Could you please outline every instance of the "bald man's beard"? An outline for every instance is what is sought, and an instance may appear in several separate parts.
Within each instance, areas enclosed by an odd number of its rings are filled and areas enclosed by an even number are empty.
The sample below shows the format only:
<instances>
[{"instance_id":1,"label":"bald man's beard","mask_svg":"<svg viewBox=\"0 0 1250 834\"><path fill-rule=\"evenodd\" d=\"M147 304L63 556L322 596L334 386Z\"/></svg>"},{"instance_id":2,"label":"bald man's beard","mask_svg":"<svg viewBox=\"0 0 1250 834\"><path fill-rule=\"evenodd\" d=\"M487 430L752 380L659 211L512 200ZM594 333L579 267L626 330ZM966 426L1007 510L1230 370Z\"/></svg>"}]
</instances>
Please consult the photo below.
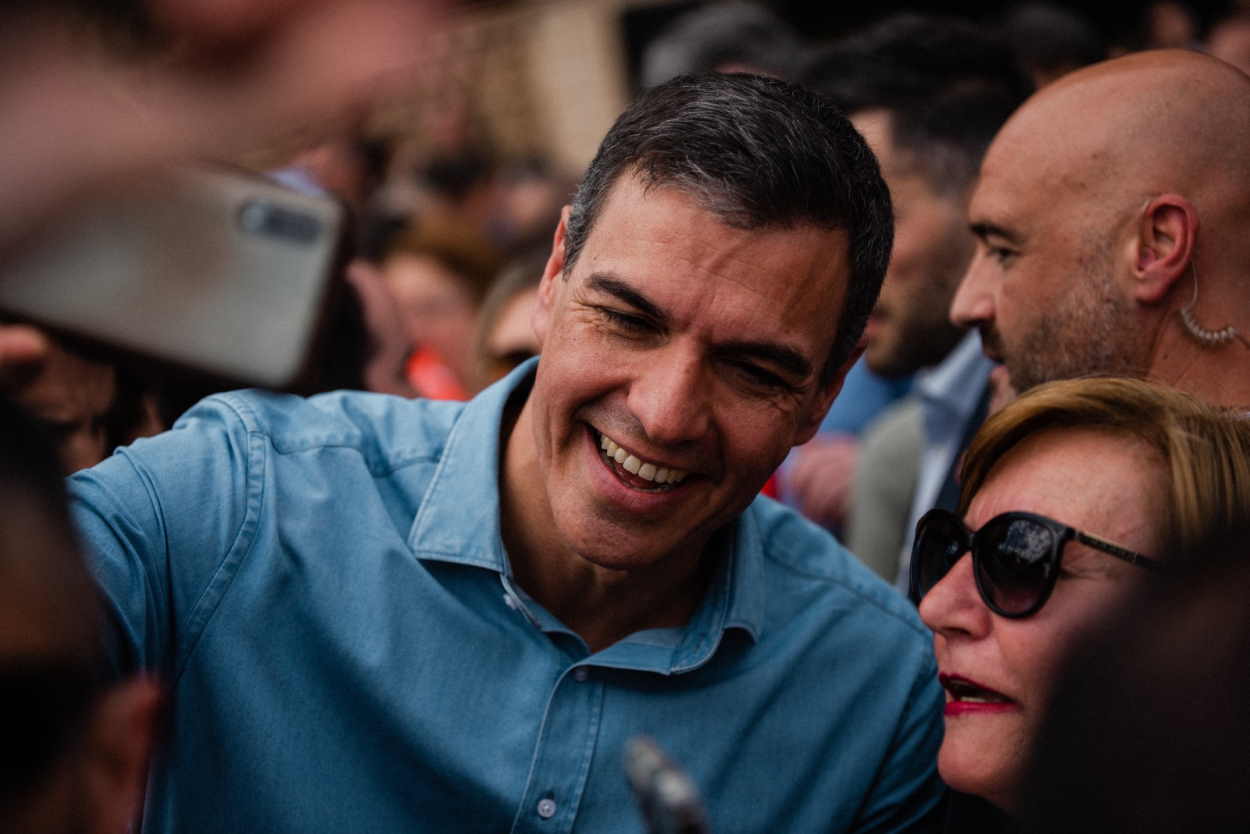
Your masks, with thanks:
<instances>
[{"instance_id":1,"label":"bald man's beard","mask_svg":"<svg viewBox=\"0 0 1250 834\"><path fill-rule=\"evenodd\" d=\"M1019 394L1045 382L1094 375L1142 376L1145 370L1138 359L1133 328L1134 316L1130 300L1123 296L1112 279L1110 265L1107 261L1092 263L1086 260L1071 292L1061 293L1055 307L1035 321L1031 329L1003 340L1000 333L993 337L1006 350L1001 354L1013 386Z\"/></svg>"}]
</instances>

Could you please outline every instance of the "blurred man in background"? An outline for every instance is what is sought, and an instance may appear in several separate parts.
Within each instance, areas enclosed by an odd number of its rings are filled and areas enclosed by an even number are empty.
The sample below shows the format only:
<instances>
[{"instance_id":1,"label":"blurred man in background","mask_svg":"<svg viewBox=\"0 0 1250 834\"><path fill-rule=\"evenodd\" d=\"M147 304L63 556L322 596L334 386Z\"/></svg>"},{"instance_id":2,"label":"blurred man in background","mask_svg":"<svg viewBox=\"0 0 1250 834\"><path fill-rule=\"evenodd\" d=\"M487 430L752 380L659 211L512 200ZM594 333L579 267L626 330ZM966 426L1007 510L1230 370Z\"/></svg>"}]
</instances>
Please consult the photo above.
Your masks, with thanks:
<instances>
[{"instance_id":1,"label":"blurred man in background","mask_svg":"<svg viewBox=\"0 0 1250 834\"><path fill-rule=\"evenodd\" d=\"M117 447L165 429L149 389L127 366L101 354L99 350L52 337L32 327L0 324L0 329L18 349L0 360L0 390L13 397L38 423L53 444L66 474L96 464Z\"/></svg>"},{"instance_id":2,"label":"blurred man in background","mask_svg":"<svg viewBox=\"0 0 1250 834\"><path fill-rule=\"evenodd\" d=\"M1106 47L1096 29L1086 17L1074 10L1054 3L1030 2L1013 6L1005 12L998 29L1017 56L1021 66L1031 78L1035 87L1039 88L1078 68L1094 63L1106 57Z\"/></svg>"},{"instance_id":3,"label":"blurred man in background","mask_svg":"<svg viewBox=\"0 0 1250 834\"><path fill-rule=\"evenodd\" d=\"M1210 54L1233 65L1244 72L1250 72L1250 10L1243 8L1220 19L1211 28L1207 36L1205 47Z\"/></svg>"},{"instance_id":4,"label":"blurred man in background","mask_svg":"<svg viewBox=\"0 0 1250 834\"><path fill-rule=\"evenodd\" d=\"M953 470L958 453L983 417L989 362L982 356L977 337L949 321L949 304L971 257L975 243L965 224L967 202L983 152L1000 126L1027 95L1031 84L1016 68L1015 57L1005 44L971 24L947 18L907 15L885 20L860 34L826 49L805 73L806 83L842 106L876 153L891 191L896 225L895 244L883 289L867 326L865 358L871 371L891 379L918 374L912 394L895 407L865 437L853 472L839 456L828 457L821 448L803 448L788 478L804 512L817 520L830 520L838 511L827 503L838 494L829 487L854 477L846 535L850 549L889 581L905 571L911 530L919 516L935 505L954 505Z\"/></svg>"},{"instance_id":5,"label":"blurred man in background","mask_svg":"<svg viewBox=\"0 0 1250 834\"><path fill-rule=\"evenodd\" d=\"M787 23L762 4L739 0L711 3L679 17L648 45L642 57L640 84L647 89L679 75L709 72L745 72L790 79L798 66L802 53L802 40Z\"/></svg>"}]
</instances>

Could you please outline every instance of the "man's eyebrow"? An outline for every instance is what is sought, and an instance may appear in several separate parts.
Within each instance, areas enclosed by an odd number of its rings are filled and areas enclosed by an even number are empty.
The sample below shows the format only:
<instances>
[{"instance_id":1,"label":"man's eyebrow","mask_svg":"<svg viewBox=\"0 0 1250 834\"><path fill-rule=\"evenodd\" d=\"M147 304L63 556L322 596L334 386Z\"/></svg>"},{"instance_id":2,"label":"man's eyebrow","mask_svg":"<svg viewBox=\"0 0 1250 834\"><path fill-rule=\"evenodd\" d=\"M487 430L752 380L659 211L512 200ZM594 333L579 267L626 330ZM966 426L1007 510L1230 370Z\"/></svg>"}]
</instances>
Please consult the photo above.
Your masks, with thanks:
<instances>
[{"instance_id":1,"label":"man's eyebrow","mask_svg":"<svg viewBox=\"0 0 1250 834\"><path fill-rule=\"evenodd\" d=\"M979 239L984 240L991 236L995 236L1015 245L1019 245L1020 241L1017 235L1006 229L993 223L981 221L972 223L969 227L972 233Z\"/></svg>"},{"instance_id":2,"label":"man's eyebrow","mask_svg":"<svg viewBox=\"0 0 1250 834\"><path fill-rule=\"evenodd\" d=\"M661 324L667 320L667 316L661 309L639 292L623 281L608 274L602 273L594 273L587 278L587 288L606 293L631 306Z\"/></svg>"},{"instance_id":3,"label":"man's eyebrow","mask_svg":"<svg viewBox=\"0 0 1250 834\"><path fill-rule=\"evenodd\" d=\"M722 356L749 357L769 362L786 372L804 379L812 373L812 363L801 353L792 347L772 342L736 340L716 344L714 351ZM610 294L648 316L661 326L667 321L667 316L661 309L627 283L607 273L594 273L587 278L586 285L589 289Z\"/></svg>"},{"instance_id":4,"label":"man's eyebrow","mask_svg":"<svg viewBox=\"0 0 1250 834\"><path fill-rule=\"evenodd\" d=\"M772 342L739 341L717 343L715 352L721 355L746 356L767 361L796 377L807 378L813 371L811 362L794 348Z\"/></svg>"}]
</instances>

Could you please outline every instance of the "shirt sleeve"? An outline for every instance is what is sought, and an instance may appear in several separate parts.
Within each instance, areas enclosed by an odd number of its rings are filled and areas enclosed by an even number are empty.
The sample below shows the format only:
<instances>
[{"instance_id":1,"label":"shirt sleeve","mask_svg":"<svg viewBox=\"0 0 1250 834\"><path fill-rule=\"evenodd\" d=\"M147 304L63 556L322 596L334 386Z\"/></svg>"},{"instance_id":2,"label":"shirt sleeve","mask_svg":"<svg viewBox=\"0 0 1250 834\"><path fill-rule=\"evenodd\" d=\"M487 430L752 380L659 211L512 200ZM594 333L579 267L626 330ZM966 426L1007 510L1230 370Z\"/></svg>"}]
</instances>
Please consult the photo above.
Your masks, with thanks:
<instances>
[{"instance_id":1,"label":"shirt sleeve","mask_svg":"<svg viewBox=\"0 0 1250 834\"><path fill-rule=\"evenodd\" d=\"M75 474L69 481L71 507L89 566L96 578L110 616L108 651L118 674L143 668L173 680L252 543L263 485L265 436L248 429L242 402L214 396L193 408L168 432L126 447L93 468Z\"/></svg>"},{"instance_id":2,"label":"shirt sleeve","mask_svg":"<svg viewBox=\"0 0 1250 834\"><path fill-rule=\"evenodd\" d=\"M937 670L931 656L926 654L913 681L908 709L904 711L896 728L893 744L854 830L857 834L895 832L935 832L941 830L941 800L946 790L937 773L937 756L943 736L943 694L937 679Z\"/></svg>"}]
</instances>

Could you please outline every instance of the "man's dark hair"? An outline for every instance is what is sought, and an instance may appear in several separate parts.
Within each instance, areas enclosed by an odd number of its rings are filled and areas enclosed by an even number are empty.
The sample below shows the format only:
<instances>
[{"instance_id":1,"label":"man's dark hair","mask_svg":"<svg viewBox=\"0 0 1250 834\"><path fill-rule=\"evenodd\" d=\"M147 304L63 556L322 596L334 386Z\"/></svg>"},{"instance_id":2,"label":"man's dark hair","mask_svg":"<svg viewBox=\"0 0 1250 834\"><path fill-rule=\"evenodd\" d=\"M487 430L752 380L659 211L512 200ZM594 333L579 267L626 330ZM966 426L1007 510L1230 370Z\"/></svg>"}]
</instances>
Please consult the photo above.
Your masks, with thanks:
<instances>
[{"instance_id":1,"label":"man's dark hair","mask_svg":"<svg viewBox=\"0 0 1250 834\"><path fill-rule=\"evenodd\" d=\"M908 14L888 18L817 53L800 76L800 80L850 113L879 109L890 113L892 142L921 166L928 183L941 194L963 194L975 180L983 154L1002 124L1032 91L1032 83L1020 69L1015 55L1006 42L968 22L943 17Z\"/></svg>"},{"instance_id":2,"label":"man's dark hair","mask_svg":"<svg viewBox=\"0 0 1250 834\"><path fill-rule=\"evenodd\" d=\"M621 115L606 136L572 200L565 245L565 273L571 271L613 184L622 174L636 176L646 189L668 185L682 190L734 228L789 228L806 225L845 230L848 236L850 277L831 353L820 377L827 384L855 348L879 291L889 259L893 233L892 212L888 191L872 153L844 115L828 101L795 85L755 75L685 75L649 90Z\"/></svg>"}]
</instances>

